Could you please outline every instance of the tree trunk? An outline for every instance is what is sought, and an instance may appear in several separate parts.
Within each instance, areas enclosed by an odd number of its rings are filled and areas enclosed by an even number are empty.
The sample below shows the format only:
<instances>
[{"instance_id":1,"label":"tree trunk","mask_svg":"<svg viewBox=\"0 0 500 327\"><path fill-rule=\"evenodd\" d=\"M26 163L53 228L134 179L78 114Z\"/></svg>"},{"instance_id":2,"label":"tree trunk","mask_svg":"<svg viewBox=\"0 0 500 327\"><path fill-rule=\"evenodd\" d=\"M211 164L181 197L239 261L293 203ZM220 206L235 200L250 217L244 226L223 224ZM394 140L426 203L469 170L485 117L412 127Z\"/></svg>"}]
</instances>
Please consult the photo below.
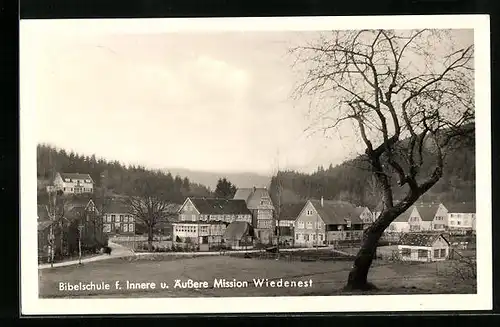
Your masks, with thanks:
<instances>
[{"instance_id":1,"label":"tree trunk","mask_svg":"<svg viewBox=\"0 0 500 327\"><path fill-rule=\"evenodd\" d=\"M151 252L152 252L153 242L153 228L152 226L148 226L148 251Z\"/></svg>"},{"instance_id":2,"label":"tree trunk","mask_svg":"<svg viewBox=\"0 0 500 327\"><path fill-rule=\"evenodd\" d=\"M352 268L349 274L347 284L345 290L361 290L363 291L375 288L373 284L369 283L367 279L368 273L375 255L378 241L383 233L369 229L365 231L364 239L360 249L357 254Z\"/></svg>"}]
</instances>

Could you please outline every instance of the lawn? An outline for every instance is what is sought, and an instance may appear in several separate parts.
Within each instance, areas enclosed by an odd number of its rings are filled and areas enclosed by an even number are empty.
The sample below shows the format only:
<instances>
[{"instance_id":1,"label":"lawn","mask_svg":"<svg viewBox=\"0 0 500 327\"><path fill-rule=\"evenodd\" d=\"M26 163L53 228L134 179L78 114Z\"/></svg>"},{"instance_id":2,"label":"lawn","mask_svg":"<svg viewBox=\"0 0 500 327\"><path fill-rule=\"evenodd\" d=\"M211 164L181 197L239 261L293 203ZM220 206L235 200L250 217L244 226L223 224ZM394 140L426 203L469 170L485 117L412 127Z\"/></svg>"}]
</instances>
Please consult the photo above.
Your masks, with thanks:
<instances>
[{"instance_id":1,"label":"lawn","mask_svg":"<svg viewBox=\"0 0 500 327\"><path fill-rule=\"evenodd\" d=\"M304 295L317 296L354 294L342 292L352 261L311 261L311 262L237 258L228 256L213 256L209 257L185 258L165 257L160 260L144 259L114 259L77 266L39 270L40 297L47 298L70 297L98 297L102 298L121 297L191 297L252 296L297 296ZM416 264L376 261L372 267L369 279L381 289L376 294L476 293L475 283L455 280L445 273L447 263L432 263ZM59 283L69 282L75 284L79 282L86 283L91 281L97 283L109 283L111 289L100 291L61 291L58 287ZM311 287L254 287L252 279L265 279L280 280L312 282ZM238 288L213 288L214 278L224 278L228 280L248 281L248 287ZM176 278L185 281L189 279L208 282L208 288L196 289L174 288ZM133 282L156 282L156 288L147 290L125 290L126 281ZM120 281L121 289L115 289L115 281ZM162 281L170 286L164 289L159 286Z\"/></svg>"}]
</instances>

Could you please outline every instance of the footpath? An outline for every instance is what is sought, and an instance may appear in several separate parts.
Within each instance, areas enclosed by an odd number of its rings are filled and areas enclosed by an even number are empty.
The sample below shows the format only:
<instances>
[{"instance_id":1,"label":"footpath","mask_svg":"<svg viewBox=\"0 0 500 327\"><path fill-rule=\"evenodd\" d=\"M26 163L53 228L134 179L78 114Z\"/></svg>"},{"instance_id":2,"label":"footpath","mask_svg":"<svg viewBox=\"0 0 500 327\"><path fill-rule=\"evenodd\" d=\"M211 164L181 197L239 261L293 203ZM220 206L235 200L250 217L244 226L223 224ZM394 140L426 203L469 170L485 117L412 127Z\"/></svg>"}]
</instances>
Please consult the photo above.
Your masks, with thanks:
<instances>
[{"instance_id":1,"label":"footpath","mask_svg":"<svg viewBox=\"0 0 500 327\"><path fill-rule=\"evenodd\" d=\"M108 242L108 246L112 249L111 254L103 254L88 258L81 259L81 264L94 262L124 257L137 257L160 256L188 256L192 257L197 256L210 256L223 255L233 253L258 253L264 251L258 249L223 251L197 252L136 252L126 247L116 243ZM39 269L46 269L69 266L80 265L80 260L69 260L61 262L54 263L52 267L50 263L37 265ZM312 248L296 248L280 249L280 253L287 252L291 252L307 250L312 250ZM328 248L333 252L344 255L351 256L352 254L339 250Z\"/></svg>"}]
</instances>

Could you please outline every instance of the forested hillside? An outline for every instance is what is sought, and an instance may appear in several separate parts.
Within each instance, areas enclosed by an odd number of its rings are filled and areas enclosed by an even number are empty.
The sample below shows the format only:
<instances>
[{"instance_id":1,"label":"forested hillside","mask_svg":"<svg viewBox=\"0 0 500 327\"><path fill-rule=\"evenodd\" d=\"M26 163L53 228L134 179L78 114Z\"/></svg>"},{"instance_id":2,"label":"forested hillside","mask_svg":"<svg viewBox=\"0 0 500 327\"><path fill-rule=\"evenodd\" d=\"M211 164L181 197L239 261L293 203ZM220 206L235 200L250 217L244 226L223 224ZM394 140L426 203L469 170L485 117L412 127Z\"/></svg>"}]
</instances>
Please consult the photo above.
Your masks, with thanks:
<instances>
[{"instance_id":1,"label":"forested hillside","mask_svg":"<svg viewBox=\"0 0 500 327\"><path fill-rule=\"evenodd\" d=\"M380 190L377 186L369 169L369 164L361 156L353 160L348 161L336 166L331 165L327 168L320 167L312 174L305 174L294 171L281 172L272 178L271 185L271 193L276 204L277 198L277 186L278 180L282 188L281 202L293 202L311 197L318 198L346 200L358 205L368 206L372 208L378 205L381 200ZM449 147L446 151L443 176L436 185L419 199L423 201L439 201L443 202L468 201L475 201L475 152L474 139ZM424 153L426 165L422 168L424 176L433 166L432 154L430 150ZM395 199L401 199L406 189L396 185L397 178L394 176L393 180Z\"/></svg>"},{"instance_id":2,"label":"forested hillside","mask_svg":"<svg viewBox=\"0 0 500 327\"><path fill-rule=\"evenodd\" d=\"M83 156L76 153L70 152L47 145L37 145L37 173L39 190L43 190L45 185L49 184L56 172L66 172L89 173L95 182L97 188L105 187L110 193L127 195L132 193L132 189L135 181L139 179L153 176L159 179L162 184L165 185L165 190L172 201L180 203L184 200L186 196L211 196L212 192L206 187L202 185L190 182L187 177L182 177L178 175L174 176L168 173L150 170L140 166L126 166L116 161L107 161L94 155L90 156Z\"/></svg>"}]
</instances>

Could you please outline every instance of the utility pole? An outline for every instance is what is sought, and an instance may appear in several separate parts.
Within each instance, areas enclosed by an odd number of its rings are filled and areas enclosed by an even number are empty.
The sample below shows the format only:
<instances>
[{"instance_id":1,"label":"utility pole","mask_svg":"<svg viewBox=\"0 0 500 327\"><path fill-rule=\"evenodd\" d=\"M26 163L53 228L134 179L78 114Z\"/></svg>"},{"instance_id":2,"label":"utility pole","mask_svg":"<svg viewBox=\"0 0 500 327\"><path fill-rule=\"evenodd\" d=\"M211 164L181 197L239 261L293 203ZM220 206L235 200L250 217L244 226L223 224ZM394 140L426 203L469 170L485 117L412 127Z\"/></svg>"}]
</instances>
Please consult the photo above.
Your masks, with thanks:
<instances>
[{"instance_id":1,"label":"utility pole","mask_svg":"<svg viewBox=\"0 0 500 327\"><path fill-rule=\"evenodd\" d=\"M81 248L81 237L82 233L83 225L80 223L78 227L79 232L78 237L79 256L79 265L83 264L81 262L82 257Z\"/></svg>"},{"instance_id":2,"label":"utility pole","mask_svg":"<svg viewBox=\"0 0 500 327\"><path fill-rule=\"evenodd\" d=\"M279 162L279 148L277 151L277 172L276 176L278 203L276 219L277 229L276 227L277 235L277 248L276 246L277 253L277 257L279 260L279 254L280 254L279 250L280 234L280 223L281 203L281 186L279 176L280 171Z\"/></svg>"}]
</instances>

